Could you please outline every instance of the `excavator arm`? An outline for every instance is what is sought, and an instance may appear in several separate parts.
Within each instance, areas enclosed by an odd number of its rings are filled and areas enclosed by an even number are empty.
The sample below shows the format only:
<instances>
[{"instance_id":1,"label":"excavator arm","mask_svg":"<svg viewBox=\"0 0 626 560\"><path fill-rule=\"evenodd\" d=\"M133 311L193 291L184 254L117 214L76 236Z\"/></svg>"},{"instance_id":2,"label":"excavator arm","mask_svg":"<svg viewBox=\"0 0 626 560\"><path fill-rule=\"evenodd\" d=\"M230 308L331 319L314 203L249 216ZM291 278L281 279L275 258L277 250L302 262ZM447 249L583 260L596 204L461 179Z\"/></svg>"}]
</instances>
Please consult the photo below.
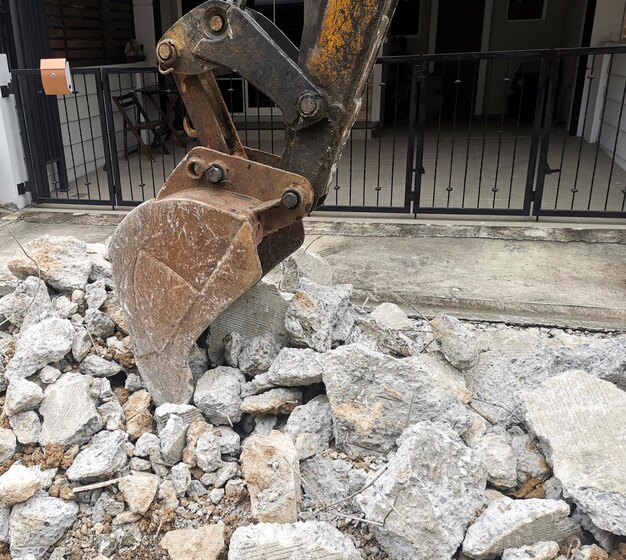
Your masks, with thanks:
<instances>
[{"instance_id":1,"label":"excavator arm","mask_svg":"<svg viewBox=\"0 0 626 560\"><path fill-rule=\"evenodd\" d=\"M299 51L273 23L260 14L236 2L209 0L180 19L157 44L158 69L164 74L172 74L190 116L184 127L200 144L188 152L169 177L155 199L147 201L128 214L117 229L110 248L118 294L129 323L138 368L157 404L188 402L193 394L193 382L188 360L193 345L214 319L271 269L301 246L304 239L303 218L323 203L342 150L359 111L364 89L385 34L397 0L308 0L305 4L305 26ZM215 75L235 71L274 101L284 115L286 147L280 156L244 147L219 90Z\"/></svg>"}]
</instances>

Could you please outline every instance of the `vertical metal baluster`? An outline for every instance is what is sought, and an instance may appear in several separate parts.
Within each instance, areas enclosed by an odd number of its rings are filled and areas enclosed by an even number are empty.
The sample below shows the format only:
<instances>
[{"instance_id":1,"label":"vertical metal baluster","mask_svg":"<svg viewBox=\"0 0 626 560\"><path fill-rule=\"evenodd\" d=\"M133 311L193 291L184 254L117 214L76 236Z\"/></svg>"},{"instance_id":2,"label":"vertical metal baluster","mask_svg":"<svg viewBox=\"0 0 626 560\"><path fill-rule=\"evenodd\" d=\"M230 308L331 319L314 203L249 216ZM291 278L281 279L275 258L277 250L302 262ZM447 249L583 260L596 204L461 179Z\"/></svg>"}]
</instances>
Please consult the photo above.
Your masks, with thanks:
<instances>
[{"instance_id":1,"label":"vertical metal baluster","mask_svg":"<svg viewBox=\"0 0 626 560\"><path fill-rule=\"evenodd\" d=\"M86 74L83 74L83 88L85 92L86 96L86 101L89 123L90 135L94 161L94 171L95 175L98 194L98 199L102 199L101 193L100 184L95 146L92 118L90 107L88 91L86 78ZM94 80L97 89L99 86L97 81L94 74ZM106 141L105 131L102 132L103 141Z\"/></svg>"},{"instance_id":2,"label":"vertical metal baluster","mask_svg":"<svg viewBox=\"0 0 626 560\"><path fill-rule=\"evenodd\" d=\"M391 169L390 201L390 206L393 206L393 193L394 185L395 163L396 140L397 130L398 103L399 79L400 64L395 64L396 70L395 90L394 99L394 118L393 131L392 146Z\"/></svg>"},{"instance_id":3,"label":"vertical metal baluster","mask_svg":"<svg viewBox=\"0 0 626 560\"><path fill-rule=\"evenodd\" d=\"M77 198L80 199L79 185L76 167L74 152L72 144L71 129L70 130L69 115L65 96L62 96L65 113L69 144L72 163L72 167L74 172L74 180L76 184L76 190ZM68 190L66 193L66 198L70 198L69 193L69 184L68 186Z\"/></svg>"},{"instance_id":4,"label":"vertical metal baluster","mask_svg":"<svg viewBox=\"0 0 626 560\"><path fill-rule=\"evenodd\" d=\"M489 97L483 97L483 110L484 114L483 125L483 139L482 143L480 164L477 197L477 209L481 208L480 201L484 164L485 149L486 143L487 128L489 113ZM486 96L488 96L490 91L490 83L492 76L492 70L493 64L489 64L493 62L491 59L486 59L486 78L485 82L486 86L484 90Z\"/></svg>"},{"instance_id":5,"label":"vertical metal baluster","mask_svg":"<svg viewBox=\"0 0 626 560\"><path fill-rule=\"evenodd\" d=\"M141 194L141 201L145 200L145 196L144 191L146 185L144 181L143 173L142 150L140 150L138 145L138 157L139 169L140 181L139 185ZM145 88L144 74L142 72L141 77L141 87ZM148 144L148 151L150 151L151 143L150 144L149 132L147 132ZM140 122L141 114L137 108L137 122ZM133 90L134 90L134 83L130 83ZM142 98L139 103L143 102ZM141 138L141 130L139 134ZM147 103L146 106L147 111ZM161 141L163 140L161 137ZM131 79L132 81L132 74ZM162 143L161 146L162 149Z\"/></svg>"},{"instance_id":6,"label":"vertical metal baluster","mask_svg":"<svg viewBox=\"0 0 626 560\"><path fill-rule=\"evenodd\" d=\"M352 203L352 196L353 174L353 128L350 133L350 149L349 172L349 200L348 204L351 205Z\"/></svg>"},{"instance_id":7,"label":"vertical metal baluster","mask_svg":"<svg viewBox=\"0 0 626 560\"><path fill-rule=\"evenodd\" d=\"M600 120L600 124L596 144L596 148L592 173L587 210L590 210L597 166L598 159L603 126L608 93L612 70L613 60L613 56L611 53L608 71L608 75L603 98L603 103Z\"/></svg>"},{"instance_id":8,"label":"vertical metal baluster","mask_svg":"<svg viewBox=\"0 0 626 560\"><path fill-rule=\"evenodd\" d=\"M369 121L369 84L366 85L365 100L365 129L364 152L363 170L362 193L362 203L364 207L366 204L366 187L367 165L367 160L368 142L369 140L368 135L369 129L368 125Z\"/></svg>"},{"instance_id":9,"label":"vertical metal baluster","mask_svg":"<svg viewBox=\"0 0 626 560\"><path fill-rule=\"evenodd\" d=\"M260 97L259 90L255 88L256 89L257 107L257 132L258 144L257 149L262 150L262 146L261 143L262 141L261 136L261 132L260 109Z\"/></svg>"},{"instance_id":10,"label":"vertical metal baluster","mask_svg":"<svg viewBox=\"0 0 626 560\"><path fill-rule=\"evenodd\" d=\"M445 80L445 76L446 62L442 60L441 86L440 97L440 103L438 121L434 168L433 177L433 183L432 206L434 209L435 205L435 199L436 193L439 152L441 131L441 125L443 109L443 95ZM420 170L416 170L416 172L420 172Z\"/></svg>"},{"instance_id":11,"label":"vertical metal baluster","mask_svg":"<svg viewBox=\"0 0 626 560\"><path fill-rule=\"evenodd\" d=\"M608 210L607 209L611 186L612 178L615 162L617 145L621 129L621 124L624 106L626 99L626 81L625 81L617 124L616 134L614 143L613 152L610 169L609 178L607 184L607 189L604 207L604 211ZM622 207L623 210L623 204Z\"/></svg>"},{"instance_id":12,"label":"vertical metal baluster","mask_svg":"<svg viewBox=\"0 0 626 560\"><path fill-rule=\"evenodd\" d=\"M522 108L524 96L525 80L525 73L522 73L522 78L520 94L520 99L517 116L516 123L516 129L513 150L512 160L512 164L509 188L507 207L509 210L511 207L511 203L516 157L518 142Z\"/></svg>"},{"instance_id":13,"label":"vertical metal baluster","mask_svg":"<svg viewBox=\"0 0 626 560\"><path fill-rule=\"evenodd\" d=\"M339 185L339 170L340 166L338 165L337 165L335 173L335 185L333 188L335 191L335 205L338 205L338 194L341 187Z\"/></svg>"},{"instance_id":14,"label":"vertical metal baluster","mask_svg":"<svg viewBox=\"0 0 626 560\"><path fill-rule=\"evenodd\" d=\"M375 190L376 190L376 206L379 206L380 200L380 193L381 189L380 185L381 165L381 151L383 131L383 123L379 121L378 129L379 139L378 137L377 172L377 182ZM385 89L386 83L381 81L380 86L381 90L381 94L380 99L385 99Z\"/></svg>"},{"instance_id":15,"label":"vertical metal baluster","mask_svg":"<svg viewBox=\"0 0 626 560\"><path fill-rule=\"evenodd\" d=\"M157 194L156 189L156 185L154 169L154 162L150 159L150 167L152 183L152 188L153 196L155 199ZM160 89L157 72L154 73L155 80L155 84L158 90ZM161 107L160 102L161 104L160 94L156 94L158 95L158 104L159 110ZM142 83L145 83L143 72L142 74ZM145 193L142 200L145 201ZM161 137L164 145L165 140ZM163 159L165 154L161 154Z\"/></svg>"},{"instance_id":16,"label":"vertical metal baluster","mask_svg":"<svg viewBox=\"0 0 626 560\"><path fill-rule=\"evenodd\" d=\"M475 62L472 83L472 89L469 110L468 131L467 140L466 157L464 173L461 208L465 208L465 203L469 158L472 135L472 130L473 116L475 108L477 84L477 75L480 61L476 60Z\"/></svg>"},{"instance_id":17,"label":"vertical metal baluster","mask_svg":"<svg viewBox=\"0 0 626 560\"><path fill-rule=\"evenodd\" d=\"M79 107L77 99L78 94L75 90L72 94L73 95L76 109L76 114L77 122L79 130L79 135L80 141L83 160L83 166L85 173L85 185L87 188L87 198L91 200L89 174L87 166L87 161L85 149L85 144L82 129ZM88 104L88 99L86 95L86 101Z\"/></svg>"},{"instance_id":18,"label":"vertical metal baluster","mask_svg":"<svg viewBox=\"0 0 626 560\"><path fill-rule=\"evenodd\" d=\"M593 54L589 71L591 72L587 77L588 82L587 95L585 106L585 110L583 119L582 132L580 139L578 153L578 157L573 188L571 190L572 194L570 210L573 210L575 202L575 198L578 191L577 185L578 181L582 152L584 141L585 130L590 102L591 83L595 77L593 74L593 70L595 65L595 61L596 55Z\"/></svg>"},{"instance_id":19,"label":"vertical metal baluster","mask_svg":"<svg viewBox=\"0 0 626 560\"><path fill-rule=\"evenodd\" d=\"M450 204L450 199L451 193L454 188L452 186L452 180L455 144L458 106L459 92L462 82L460 75L461 61L458 61L457 66L457 76L454 81L455 91L455 95L453 113L453 122L450 155L450 167L448 181L448 185L446 188L447 194L446 207L448 208Z\"/></svg>"},{"instance_id":20,"label":"vertical metal baluster","mask_svg":"<svg viewBox=\"0 0 626 560\"><path fill-rule=\"evenodd\" d=\"M132 173L130 162L130 153L126 161L127 163L128 174L129 178L130 200L134 200ZM122 83L121 78L121 74L119 71L117 74L118 78L119 94L122 95L123 91ZM122 122L122 126L124 126L124 122ZM136 147L139 149L139 146ZM132 76L131 79L132 81Z\"/></svg>"},{"instance_id":21,"label":"vertical metal baluster","mask_svg":"<svg viewBox=\"0 0 626 560\"><path fill-rule=\"evenodd\" d=\"M494 181L494 185L491 189L493 193L492 202L492 208L495 208L496 195L499 190L498 186L499 166L501 154L502 136L503 138L504 128L505 110L501 109L502 114L501 117L498 144L497 152L495 177ZM510 66L510 57L507 61L506 74L503 83L503 105L506 104L507 92L507 86L510 82L509 74Z\"/></svg>"},{"instance_id":22,"label":"vertical metal baluster","mask_svg":"<svg viewBox=\"0 0 626 560\"><path fill-rule=\"evenodd\" d=\"M246 146L249 146L248 129L248 117L247 113L249 100L249 86L243 78L241 78L242 90L242 98L244 122L244 128L245 142Z\"/></svg>"}]
</instances>

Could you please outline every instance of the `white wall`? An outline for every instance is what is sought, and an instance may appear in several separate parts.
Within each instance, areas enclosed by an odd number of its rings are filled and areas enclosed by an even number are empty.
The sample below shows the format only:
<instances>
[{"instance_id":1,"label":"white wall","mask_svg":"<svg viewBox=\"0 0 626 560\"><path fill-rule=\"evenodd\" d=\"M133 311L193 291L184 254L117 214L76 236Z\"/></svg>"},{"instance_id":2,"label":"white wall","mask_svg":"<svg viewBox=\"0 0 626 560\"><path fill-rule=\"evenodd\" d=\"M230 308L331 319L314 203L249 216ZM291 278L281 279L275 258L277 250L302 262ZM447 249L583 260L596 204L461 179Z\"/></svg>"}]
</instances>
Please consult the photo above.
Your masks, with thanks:
<instances>
[{"instance_id":1,"label":"white wall","mask_svg":"<svg viewBox=\"0 0 626 560\"><path fill-rule=\"evenodd\" d=\"M622 169L626 169L626 108L622 109L622 102L626 85L626 54L615 56L613 61L606 91L606 103L601 126L600 145L611 157L615 147L615 161ZM618 130L617 145L615 143ZM622 112L620 121L620 111Z\"/></svg>"},{"instance_id":2,"label":"white wall","mask_svg":"<svg viewBox=\"0 0 626 560\"><path fill-rule=\"evenodd\" d=\"M17 183L26 182L28 178L24 158L15 103L15 97L11 95L5 98L0 98L0 205L8 205L22 208L30 204L30 194L18 195ZM0 85L5 86L11 81L6 54L0 54Z\"/></svg>"},{"instance_id":3,"label":"white wall","mask_svg":"<svg viewBox=\"0 0 626 560\"><path fill-rule=\"evenodd\" d=\"M623 16L626 3L626 0L597 0L596 10L592 32L590 46L600 46L605 42L614 41L618 41L621 36Z\"/></svg>"},{"instance_id":4,"label":"white wall","mask_svg":"<svg viewBox=\"0 0 626 560\"><path fill-rule=\"evenodd\" d=\"M155 51L156 41L154 26L153 0L133 0L133 7L135 31L135 36L138 42L144 45L144 51L146 55L146 65L152 66L156 66L156 55Z\"/></svg>"}]
</instances>

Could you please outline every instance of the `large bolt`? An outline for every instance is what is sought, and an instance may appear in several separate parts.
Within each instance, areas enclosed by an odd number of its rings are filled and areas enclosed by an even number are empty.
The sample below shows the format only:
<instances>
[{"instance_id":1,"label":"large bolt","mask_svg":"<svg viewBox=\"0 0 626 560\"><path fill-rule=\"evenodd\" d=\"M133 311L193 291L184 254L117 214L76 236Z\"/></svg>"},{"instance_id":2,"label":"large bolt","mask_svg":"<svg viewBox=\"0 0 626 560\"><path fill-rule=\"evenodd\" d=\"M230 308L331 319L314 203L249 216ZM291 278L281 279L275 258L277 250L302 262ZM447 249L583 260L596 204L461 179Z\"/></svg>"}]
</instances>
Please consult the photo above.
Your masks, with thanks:
<instances>
[{"instance_id":1,"label":"large bolt","mask_svg":"<svg viewBox=\"0 0 626 560\"><path fill-rule=\"evenodd\" d=\"M226 178L226 171L221 165L217 164L213 164L208 167L205 174L209 182L213 184L217 184L223 182Z\"/></svg>"},{"instance_id":2,"label":"large bolt","mask_svg":"<svg viewBox=\"0 0 626 560\"><path fill-rule=\"evenodd\" d=\"M216 33L220 33L223 29L225 24L225 21L223 16L219 14L215 14L209 18L209 26L212 31Z\"/></svg>"},{"instance_id":3,"label":"large bolt","mask_svg":"<svg viewBox=\"0 0 626 560\"><path fill-rule=\"evenodd\" d=\"M301 199L300 195L297 191L293 190L288 190L283 193L281 200L282 204L288 209L293 209L299 206Z\"/></svg>"},{"instance_id":4,"label":"large bolt","mask_svg":"<svg viewBox=\"0 0 626 560\"><path fill-rule=\"evenodd\" d=\"M321 96L315 93L308 92L301 95L297 103L297 107L299 114L303 117L313 117L321 110L323 103Z\"/></svg>"},{"instance_id":5,"label":"large bolt","mask_svg":"<svg viewBox=\"0 0 626 560\"><path fill-rule=\"evenodd\" d=\"M177 55L176 48L172 42L166 40L160 43L158 47L157 52L159 59L164 62L173 62Z\"/></svg>"}]
</instances>

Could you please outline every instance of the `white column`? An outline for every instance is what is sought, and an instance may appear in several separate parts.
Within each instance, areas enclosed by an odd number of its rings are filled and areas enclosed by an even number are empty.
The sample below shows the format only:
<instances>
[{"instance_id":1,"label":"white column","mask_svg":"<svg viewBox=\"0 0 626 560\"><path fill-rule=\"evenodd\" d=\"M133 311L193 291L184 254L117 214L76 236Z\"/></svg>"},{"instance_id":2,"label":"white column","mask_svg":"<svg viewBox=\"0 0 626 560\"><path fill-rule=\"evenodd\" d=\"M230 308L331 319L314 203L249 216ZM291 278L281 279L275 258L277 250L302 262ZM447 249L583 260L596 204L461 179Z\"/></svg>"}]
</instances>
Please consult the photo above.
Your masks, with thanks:
<instances>
[{"instance_id":1,"label":"white column","mask_svg":"<svg viewBox=\"0 0 626 560\"><path fill-rule=\"evenodd\" d=\"M154 23L153 0L133 0L133 9L136 41L144 45L144 50L146 57L146 65L156 66L156 56L155 52L156 42L154 27Z\"/></svg>"},{"instance_id":2,"label":"white column","mask_svg":"<svg viewBox=\"0 0 626 560\"><path fill-rule=\"evenodd\" d=\"M17 184L24 183L28 180L20 134L19 124L14 94L7 97L0 97L0 205L7 205L19 208L23 208L32 202L29 194L19 195ZM0 54L0 86L8 86L11 80L6 54Z\"/></svg>"}]
</instances>

